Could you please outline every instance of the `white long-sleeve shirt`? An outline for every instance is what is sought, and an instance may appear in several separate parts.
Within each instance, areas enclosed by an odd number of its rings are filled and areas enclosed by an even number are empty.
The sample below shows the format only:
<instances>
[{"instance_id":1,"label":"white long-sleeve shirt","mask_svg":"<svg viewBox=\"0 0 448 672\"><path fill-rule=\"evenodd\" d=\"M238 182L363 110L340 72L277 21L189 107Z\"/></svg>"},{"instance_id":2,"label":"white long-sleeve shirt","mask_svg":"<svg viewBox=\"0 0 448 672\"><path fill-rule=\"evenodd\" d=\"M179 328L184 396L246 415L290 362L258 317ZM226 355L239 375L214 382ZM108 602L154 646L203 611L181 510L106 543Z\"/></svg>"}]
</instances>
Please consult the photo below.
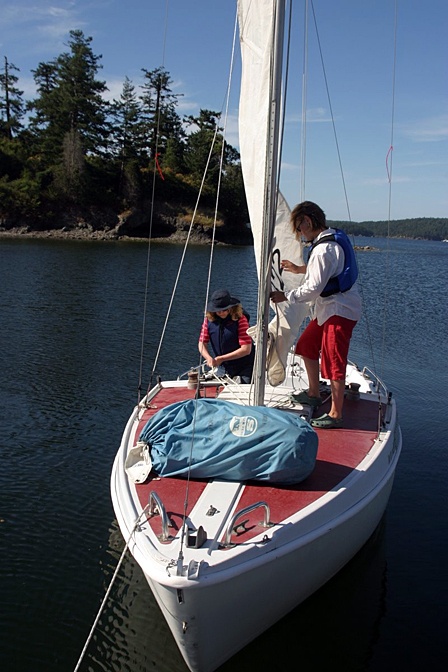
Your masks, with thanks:
<instances>
[{"instance_id":1,"label":"white long-sleeve shirt","mask_svg":"<svg viewBox=\"0 0 448 672\"><path fill-rule=\"evenodd\" d=\"M290 303L315 301L314 310L318 324L321 325L332 316L337 315L357 322L361 316L361 299L356 281L349 290L343 293L339 292L327 297L320 296L328 281L342 272L344 265L344 253L342 247L334 241L318 244L313 251L308 262L304 281L298 288L285 293L287 299ZM334 229L329 228L318 235L314 242L318 241L322 236L334 233Z\"/></svg>"}]
</instances>

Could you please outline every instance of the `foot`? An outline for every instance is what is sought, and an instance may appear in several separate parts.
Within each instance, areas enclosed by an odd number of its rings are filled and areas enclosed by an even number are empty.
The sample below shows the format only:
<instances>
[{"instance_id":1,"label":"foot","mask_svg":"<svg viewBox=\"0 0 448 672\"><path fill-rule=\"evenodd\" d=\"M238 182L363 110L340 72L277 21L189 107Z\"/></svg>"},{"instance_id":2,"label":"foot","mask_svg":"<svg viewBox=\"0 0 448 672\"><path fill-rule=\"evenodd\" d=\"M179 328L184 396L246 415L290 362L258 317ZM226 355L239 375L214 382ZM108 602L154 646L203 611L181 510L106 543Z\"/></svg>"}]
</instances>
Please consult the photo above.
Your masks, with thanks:
<instances>
[{"instance_id":1,"label":"foot","mask_svg":"<svg viewBox=\"0 0 448 672\"><path fill-rule=\"evenodd\" d=\"M312 427L323 429L327 429L342 428L343 426L343 418L335 418L327 414L325 414L315 419L311 419L310 423Z\"/></svg>"},{"instance_id":2,"label":"foot","mask_svg":"<svg viewBox=\"0 0 448 672\"><path fill-rule=\"evenodd\" d=\"M303 391L296 394L291 394L291 399L294 403L298 403L303 405L307 405L311 406L315 408L319 407L322 403L322 399L318 396L310 396L307 391Z\"/></svg>"}]
</instances>

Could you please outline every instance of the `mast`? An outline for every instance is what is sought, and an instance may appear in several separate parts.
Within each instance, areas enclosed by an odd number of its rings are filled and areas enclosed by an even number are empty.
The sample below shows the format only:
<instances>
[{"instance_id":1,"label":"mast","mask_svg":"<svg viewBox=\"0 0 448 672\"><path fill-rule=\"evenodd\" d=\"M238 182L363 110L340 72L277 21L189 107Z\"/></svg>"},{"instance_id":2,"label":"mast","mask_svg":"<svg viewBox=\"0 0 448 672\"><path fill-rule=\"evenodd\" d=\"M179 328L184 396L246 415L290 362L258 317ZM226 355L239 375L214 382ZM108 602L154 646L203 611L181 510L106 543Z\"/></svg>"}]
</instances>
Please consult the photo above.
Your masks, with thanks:
<instances>
[{"instance_id":1,"label":"mast","mask_svg":"<svg viewBox=\"0 0 448 672\"><path fill-rule=\"evenodd\" d=\"M257 336L255 366L254 393L254 405L264 405L266 374L266 357L268 341L268 331L271 283L272 248L277 206L278 186L279 143L281 108L281 90L285 13L285 0L274 0L275 19L272 43L270 77L270 94L268 120L268 129L266 138L265 195L263 214L262 235L257 312Z\"/></svg>"}]
</instances>

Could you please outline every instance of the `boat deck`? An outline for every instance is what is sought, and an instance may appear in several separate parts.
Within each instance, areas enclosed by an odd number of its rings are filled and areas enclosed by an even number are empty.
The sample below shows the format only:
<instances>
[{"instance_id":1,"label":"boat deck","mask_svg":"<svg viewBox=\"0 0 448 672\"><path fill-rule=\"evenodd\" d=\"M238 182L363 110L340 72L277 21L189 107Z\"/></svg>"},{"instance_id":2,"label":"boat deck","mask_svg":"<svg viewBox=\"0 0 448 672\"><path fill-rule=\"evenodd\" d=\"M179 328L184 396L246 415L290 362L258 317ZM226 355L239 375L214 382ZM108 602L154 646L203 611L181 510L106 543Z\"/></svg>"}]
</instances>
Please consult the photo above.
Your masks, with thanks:
<instances>
[{"instance_id":1,"label":"boat deck","mask_svg":"<svg viewBox=\"0 0 448 672\"><path fill-rule=\"evenodd\" d=\"M379 405L375 400L362 399L356 400L346 399L344 405L344 427L337 429L316 430L319 438L318 452L315 469L309 477L300 483L294 485L282 486L259 482L247 482L238 502L239 510L260 501L268 502L270 508L271 522L280 522L314 502L328 492L335 489L360 463L371 449L378 434ZM173 535L181 527L184 513L188 516L208 484L206 480L188 480L188 497L186 491L187 480L183 478L160 478L152 473L145 483L136 485L136 491L142 507L147 505L150 492L154 491L161 498L173 528ZM140 420L135 437L138 437L149 418L167 405L194 397L195 391L184 387L161 388L151 402L151 406L145 410ZM238 527L237 543L246 542L260 533L259 525L253 521L260 519L260 511L248 515L245 525ZM149 521L155 534L161 534L161 516L153 516ZM326 411L328 406L324 405L314 413L318 415Z\"/></svg>"}]
</instances>

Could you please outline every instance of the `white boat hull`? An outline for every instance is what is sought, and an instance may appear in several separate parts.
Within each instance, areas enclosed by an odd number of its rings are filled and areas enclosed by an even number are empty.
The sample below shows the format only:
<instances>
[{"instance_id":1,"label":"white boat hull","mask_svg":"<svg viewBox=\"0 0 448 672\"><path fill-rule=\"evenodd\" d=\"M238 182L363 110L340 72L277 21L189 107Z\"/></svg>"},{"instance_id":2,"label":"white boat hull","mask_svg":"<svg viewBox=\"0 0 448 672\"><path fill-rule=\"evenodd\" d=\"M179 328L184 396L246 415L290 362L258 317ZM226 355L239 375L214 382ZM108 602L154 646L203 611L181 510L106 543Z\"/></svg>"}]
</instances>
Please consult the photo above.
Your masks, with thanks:
<instances>
[{"instance_id":1,"label":"white boat hull","mask_svg":"<svg viewBox=\"0 0 448 672\"><path fill-rule=\"evenodd\" d=\"M311 595L340 570L364 544L375 530L384 513L392 486L394 475L392 471L388 478L367 502L325 528L310 534L298 543L291 542L287 547L265 555L264 563L235 571L221 581L197 585L193 582L183 588L183 602L179 604L178 589L154 581L149 575L145 575L189 669L195 672L210 672L214 670Z\"/></svg>"},{"instance_id":2,"label":"white boat hull","mask_svg":"<svg viewBox=\"0 0 448 672\"><path fill-rule=\"evenodd\" d=\"M132 553L140 565L189 669L195 672L211 672L312 594L338 572L358 551L374 532L386 509L401 448L401 434L396 415L395 404L390 401L387 412L388 420L368 451L355 469L349 470L336 485L321 493L315 501L263 531L246 543L236 543L233 548L222 550L218 543L239 502L241 484L210 482L188 517L196 529L202 524L210 533L211 519L207 519L202 509L212 502L219 503L222 520L213 540L213 532L202 549L184 547L179 560L180 531L167 543L162 543L145 519L132 535L132 528L143 507L136 497L135 487L129 483L123 468L127 447L135 441L136 421L131 418L125 431L122 447L115 460L112 476L112 498L120 527ZM373 409L377 405L373 399L367 403ZM298 495L297 491L288 494L293 497ZM354 442L358 441L355 429Z\"/></svg>"}]
</instances>

